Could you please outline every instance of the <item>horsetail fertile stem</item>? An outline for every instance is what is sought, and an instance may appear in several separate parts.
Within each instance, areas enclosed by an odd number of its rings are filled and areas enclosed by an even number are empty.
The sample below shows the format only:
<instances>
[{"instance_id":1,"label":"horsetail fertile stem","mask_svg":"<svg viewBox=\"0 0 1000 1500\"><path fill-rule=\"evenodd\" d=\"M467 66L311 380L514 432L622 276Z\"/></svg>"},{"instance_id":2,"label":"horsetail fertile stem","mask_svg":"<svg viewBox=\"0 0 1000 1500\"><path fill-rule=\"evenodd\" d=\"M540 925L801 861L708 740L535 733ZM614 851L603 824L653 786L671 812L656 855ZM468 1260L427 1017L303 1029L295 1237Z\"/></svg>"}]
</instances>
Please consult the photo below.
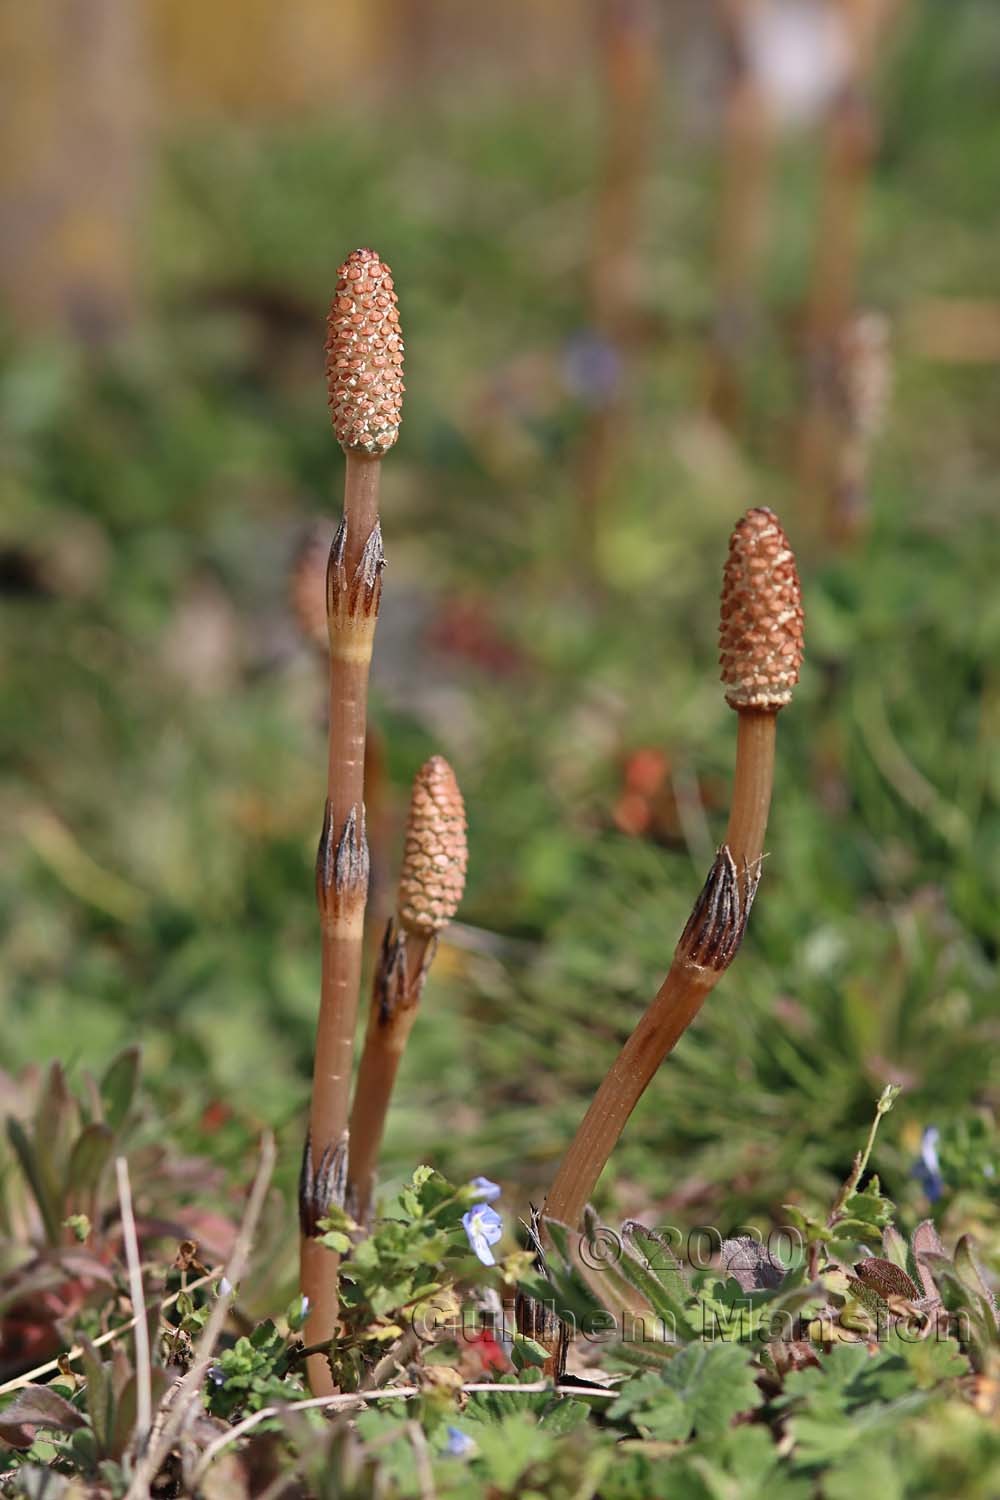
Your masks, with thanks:
<instances>
[{"instance_id":1,"label":"horsetail fertile stem","mask_svg":"<svg viewBox=\"0 0 1000 1500\"><path fill-rule=\"evenodd\" d=\"M869 475L874 445L883 427L891 393L893 373L890 327L886 316L870 308L854 314L841 331L836 342L834 371L838 432L838 440L829 506L829 539L837 545L851 545L864 532L869 516Z\"/></svg>"},{"instance_id":2,"label":"horsetail fertile stem","mask_svg":"<svg viewBox=\"0 0 1000 1500\"><path fill-rule=\"evenodd\" d=\"M758 11L758 0L720 0L721 39L728 70L721 133L721 205L716 262L716 307L710 362L708 400L714 416L732 429L738 428L743 412L747 354L756 309L754 287L763 244L774 141L774 131L767 100L752 59L752 30Z\"/></svg>"},{"instance_id":3,"label":"horsetail fertile stem","mask_svg":"<svg viewBox=\"0 0 1000 1500\"><path fill-rule=\"evenodd\" d=\"M303 641L325 659L329 650L329 634L326 604L326 575L331 539L329 526L315 522L301 539L292 559L288 579L288 600L293 618Z\"/></svg>"},{"instance_id":4,"label":"horsetail fertile stem","mask_svg":"<svg viewBox=\"0 0 1000 1500\"><path fill-rule=\"evenodd\" d=\"M597 7L598 43L603 75L605 147L599 182L588 281L591 351L586 358L593 369L578 376L588 409L579 458L579 540L585 570L596 577L604 510L611 491L617 466L629 443L628 369L635 346L641 277L642 199L655 127L657 93L661 86L657 7L653 0L599 0Z\"/></svg>"},{"instance_id":5,"label":"horsetail fertile stem","mask_svg":"<svg viewBox=\"0 0 1000 1500\"><path fill-rule=\"evenodd\" d=\"M403 349L391 274L374 251L354 251L341 268L328 319L326 374L333 429L346 455L344 514L330 551L326 577L326 606L329 641L329 745L326 807L316 862L316 890L321 926L321 990L311 1107L300 1185L301 1290L308 1299L307 1345L327 1343L336 1335L338 1307L336 1258L316 1239L317 1225L336 1198L342 1203L346 1169L349 1095L361 973L369 865L365 825L364 776L368 676L381 591L383 556L378 511L381 456L395 443L400 421ZM316 1354L307 1360L308 1379L314 1395L332 1394L334 1386L326 1358Z\"/></svg>"},{"instance_id":6,"label":"horsetail fertile stem","mask_svg":"<svg viewBox=\"0 0 1000 1500\"><path fill-rule=\"evenodd\" d=\"M452 769L441 756L433 756L417 773L411 799L396 913L387 926L375 975L370 1013L351 1114L347 1200L355 1217L364 1223L370 1215L376 1168L391 1094L440 932L455 914L463 893L467 862L466 822L462 797Z\"/></svg>"},{"instance_id":7,"label":"horsetail fertile stem","mask_svg":"<svg viewBox=\"0 0 1000 1500\"><path fill-rule=\"evenodd\" d=\"M732 535L722 591L720 637L722 676L728 702L739 714L736 762L731 812L726 836L678 944L666 980L603 1081L558 1171L546 1202L546 1216L576 1227L601 1173L627 1121L649 1082L733 959L741 941L757 887L772 786L776 714L790 699L802 657L803 619L795 561L782 528L770 509L753 509L742 518Z\"/></svg>"},{"instance_id":8,"label":"horsetail fertile stem","mask_svg":"<svg viewBox=\"0 0 1000 1500\"><path fill-rule=\"evenodd\" d=\"M837 357L836 342L855 313L867 190L879 142L872 84L880 54L903 0L836 0L847 48L848 70L828 112L820 174L818 223L811 280L805 311L807 381L798 442L799 488L825 509L824 525L832 540L840 541L835 492L839 437L835 377L831 378Z\"/></svg>"}]
</instances>

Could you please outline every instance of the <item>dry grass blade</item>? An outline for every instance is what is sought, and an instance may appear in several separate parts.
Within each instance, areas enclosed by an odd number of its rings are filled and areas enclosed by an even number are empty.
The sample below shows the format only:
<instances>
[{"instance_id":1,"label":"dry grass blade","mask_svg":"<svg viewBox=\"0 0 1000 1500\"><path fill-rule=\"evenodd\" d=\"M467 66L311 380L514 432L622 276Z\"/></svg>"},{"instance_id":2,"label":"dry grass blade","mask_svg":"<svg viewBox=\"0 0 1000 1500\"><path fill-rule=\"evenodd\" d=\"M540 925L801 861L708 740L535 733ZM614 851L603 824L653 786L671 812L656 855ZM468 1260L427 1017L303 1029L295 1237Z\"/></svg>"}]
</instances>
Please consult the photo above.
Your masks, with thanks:
<instances>
[{"instance_id":1,"label":"dry grass blade","mask_svg":"<svg viewBox=\"0 0 1000 1500\"><path fill-rule=\"evenodd\" d=\"M406 1423L407 1436L413 1451L420 1490L421 1500L434 1500L436 1494L430 1450L422 1427L419 1422L411 1420Z\"/></svg>"},{"instance_id":2,"label":"dry grass blade","mask_svg":"<svg viewBox=\"0 0 1000 1500\"><path fill-rule=\"evenodd\" d=\"M194 1404L198 1400L203 1382L230 1309L232 1294L219 1295L195 1349L193 1362L181 1381L167 1392L162 1401L149 1445L137 1464L124 1500L147 1500L153 1481L180 1435ZM244 1275L255 1234L273 1172L276 1153L273 1135L268 1133L262 1139L257 1169L240 1228L224 1274L233 1289Z\"/></svg>"},{"instance_id":3,"label":"dry grass blade","mask_svg":"<svg viewBox=\"0 0 1000 1500\"><path fill-rule=\"evenodd\" d=\"M134 1310L145 1307L139 1249L133 1209L128 1163L125 1157L118 1156L115 1163L125 1253L127 1265L131 1303ZM149 1434L152 1418L152 1382L148 1325L145 1315L139 1315L135 1321L135 1338L136 1419L133 1440L135 1451L141 1454Z\"/></svg>"}]
</instances>

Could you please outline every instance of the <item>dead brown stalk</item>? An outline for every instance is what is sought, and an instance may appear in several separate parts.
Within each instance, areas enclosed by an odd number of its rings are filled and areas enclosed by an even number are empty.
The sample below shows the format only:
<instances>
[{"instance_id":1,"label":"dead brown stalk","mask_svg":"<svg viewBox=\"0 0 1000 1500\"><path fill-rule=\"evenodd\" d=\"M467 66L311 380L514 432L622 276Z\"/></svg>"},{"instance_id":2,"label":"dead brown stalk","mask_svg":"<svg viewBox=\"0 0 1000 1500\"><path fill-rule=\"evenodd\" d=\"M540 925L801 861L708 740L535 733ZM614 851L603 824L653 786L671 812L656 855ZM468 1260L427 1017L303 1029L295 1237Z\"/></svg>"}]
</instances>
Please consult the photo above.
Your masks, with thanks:
<instances>
[{"instance_id":1,"label":"dead brown stalk","mask_svg":"<svg viewBox=\"0 0 1000 1500\"><path fill-rule=\"evenodd\" d=\"M722 125L722 165L721 208L717 249L717 301L710 361L708 401L713 415L730 428L738 427L744 406L744 363L754 308L754 283L763 238L773 150L773 128L768 103L748 56L748 31L758 0L719 0L728 78Z\"/></svg>"},{"instance_id":2,"label":"dead brown stalk","mask_svg":"<svg viewBox=\"0 0 1000 1500\"><path fill-rule=\"evenodd\" d=\"M805 314L806 393L799 434L798 469L802 490L825 508L824 524L832 540L840 539L837 471L844 434L837 408L837 345L856 313L858 273L866 191L878 144L877 122L872 97L872 80L882 45L901 6L901 0L838 0L850 59L848 73L832 105L824 138L815 256Z\"/></svg>"},{"instance_id":3,"label":"dead brown stalk","mask_svg":"<svg viewBox=\"0 0 1000 1500\"><path fill-rule=\"evenodd\" d=\"M649 159L660 67L656 7L648 0L602 0L598 8L600 53L604 72L606 147L598 188L592 256L589 274L589 303L597 349L595 361L608 367L607 387L588 392L590 408L582 438L579 469L579 521L585 567L594 569L600 538L601 518L619 458L627 444L628 413L625 392L626 371L622 368L635 342L643 186Z\"/></svg>"}]
</instances>

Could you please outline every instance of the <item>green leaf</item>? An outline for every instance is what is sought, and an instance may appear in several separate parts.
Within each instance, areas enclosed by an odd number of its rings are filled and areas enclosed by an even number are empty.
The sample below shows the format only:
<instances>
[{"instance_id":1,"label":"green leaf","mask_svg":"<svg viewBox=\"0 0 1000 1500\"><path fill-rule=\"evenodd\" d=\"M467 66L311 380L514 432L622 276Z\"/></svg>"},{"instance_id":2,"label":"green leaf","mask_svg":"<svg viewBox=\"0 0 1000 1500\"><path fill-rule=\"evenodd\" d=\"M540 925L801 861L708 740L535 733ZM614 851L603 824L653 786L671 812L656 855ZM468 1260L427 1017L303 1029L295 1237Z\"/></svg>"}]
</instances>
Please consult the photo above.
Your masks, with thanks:
<instances>
[{"instance_id":1,"label":"green leaf","mask_svg":"<svg viewBox=\"0 0 1000 1500\"><path fill-rule=\"evenodd\" d=\"M114 1137L110 1128L104 1123L93 1123L86 1126L77 1138L71 1151L65 1174L64 1193L81 1195L95 1191L101 1175L110 1157L114 1143Z\"/></svg>"},{"instance_id":2,"label":"green leaf","mask_svg":"<svg viewBox=\"0 0 1000 1500\"><path fill-rule=\"evenodd\" d=\"M957 1242L953 1257L955 1268L962 1279L971 1290L985 1300L996 1317L996 1303L992 1292L986 1281L974 1249L971 1237L965 1233Z\"/></svg>"},{"instance_id":3,"label":"green leaf","mask_svg":"<svg viewBox=\"0 0 1000 1500\"><path fill-rule=\"evenodd\" d=\"M293 1300L286 1312L286 1318L291 1332L297 1332L301 1330L306 1320L306 1298L301 1294Z\"/></svg>"},{"instance_id":4,"label":"green leaf","mask_svg":"<svg viewBox=\"0 0 1000 1500\"><path fill-rule=\"evenodd\" d=\"M919 1390L927 1390L947 1380L967 1375L970 1370L969 1360L962 1352L956 1339L932 1334L928 1337L906 1336L901 1329L891 1329L882 1346L884 1353L899 1357L905 1362Z\"/></svg>"},{"instance_id":5,"label":"green leaf","mask_svg":"<svg viewBox=\"0 0 1000 1500\"><path fill-rule=\"evenodd\" d=\"M835 1233L838 1240L854 1237L865 1243L875 1244L881 1248L883 1231L891 1222L895 1213L895 1205L881 1194L878 1176L873 1174L865 1188L848 1195L835 1226Z\"/></svg>"},{"instance_id":6,"label":"green leaf","mask_svg":"<svg viewBox=\"0 0 1000 1500\"><path fill-rule=\"evenodd\" d=\"M880 1500L902 1500L906 1492L906 1483L901 1471L898 1452L892 1447L887 1434L880 1438L869 1439L862 1446L846 1452L824 1472L822 1492L825 1500L856 1500L859 1495L877 1495Z\"/></svg>"},{"instance_id":7,"label":"green leaf","mask_svg":"<svg viewBox=\"0 0 1000 1500\"><path fill-rule=\"evenodd\" d=\"M111 1459L119 1461L134 1436L137 1413L137 1379L132 1373L125 1382L115 1406L114 1419L107 1445ZM169 1383L167 1372L160 1366L155 1364L151 1367L150 1376L152 1401L155 1408L167 1390Z\"/></svg>"},{"instance_id":8,"label":"green leaf","mask_svg":"<svg viewBox=\"0 0 1000 1500\"><path fill-rule=\"evenodd\" d=\"M108 1455L110 1448L110 1439L114 1421L114 1399L111 1378L111 1367L102 1363L98 1353L89 1339L81 1334L79 1340L82 1352L82 1362L86 1383L86 1394L87 1408L98 1451L103 1455Z\"/></svg>"},{"instance_id":9,"label":"green leaf","mask_svg":"<svg viewBox=\"0 0 1000 1500\"><path fill-rule=\"evenodd\" d=\"M796 1457L807 1464L827 1463L893 1428L901 1419L921 1409L928 1399L927 1393L918 1389L914 1371L903 1354L895 1348L872 1355L863 1341L856 1344L837 1344L818 1366L796 1371L786 1376L783 1393L774 1403L779 1410L789 1410L788 1429L796 1443Z\"/></svg>"},{"instance_id":10,"label":"green leaf","mask_svg":"<svg viewBox=\"0 0 1000 1500\"><path fill-rule=\"evenodd\" d=\"M47 1175L42 1169L35 1150L22 1125L12 1117L6 1121L8 1137L22 1171L35 1199L42 1218L47 1240L53 1246L58 1246L61 1237L60 1230L62 1215L56 1202Z\"/></svg>"},{"instance_id":11,"label":"green leaf","mask_svg":"<svg viewBox=\"0 0 1000 1500\"><path fill-rule=\"evenodd\" d=\"M911 1268L910 1263L909 1250L906 1241L894 1225L890 1224L883 1231L883 1254L894 1264L909 1273Z\"/></svg>"},{"instance_id":12,"label":"green leaf","mask_svg":"<svg viewBox=\"0 0 1000 1500\"><path fill-rule=\"evenodd\" d=\"M539 1423L551 1436L562 1436L584 1425L590 1417L590 1409L586 1402L559 1397L551 1402L547 1408L540 1413Z\"/></svg>"},{"instance_id":13,"label":"green leaf","mask_svg":"<svg viewBox=\"0 0 1000 1500\"><path fill-rule=\"evenodd\" d=\"M661 1441L681 1441L694 1434L710 1440L723 1436L735 1416L756 1409L762 1398L756 1384L749 1354L739 1346L724 1343L704 1344L685 1345L658 1373L647 1372L625 1383L608 1414L611 1419L627 1416L644 1433Z\"/></svg>"},{"instance_id":14,"label":"green leaf","mask_svg":"<svg viewBox=\"0 0 1000 1500\"><path fill-rule=\"evenodd\" d=\"M51 1430L70 1433L84 1427L86 1423L84 1416L51 1386L29 1384L21 1389L12 1403L2 1411L2 1421L4 1425L13 1426L28 1424Z\"/></svg>"},{"instance_id":15,"label":"green leaf","mask_svg":"<svg viewBox=\"0 0 1000 1500\"><path fill-rule=\"evenodd\" d=\"M547 1231L557 1254L567 1265L571 1264L570 1240L573 1232L570 1227L557 1220L545 1217L543 1221L543 1226Z\"/></svg>"},{"instance_id":16,"label":"green leaf","mask_svg":"<svg viewBox=\"0 0 1000 1500\"><path fill-rule=\"evenodd\" d=\"M497 1493L524 1494L526 1486L519 1486L520 1477L532 1466L545 1460L553 1450L553 1435L539 1424L533 1415L522 1411L506 1417L496 1427L478 1426L474 1437L480 1450L472 1462L476 1470L488 1478L490 1488Z\"/></svg>"},{"instance_id":17,"label":"green leaf","mask_svg":"<svg viewBox=\"0 0 1000 1500\"><path fill-rule=\"evenodd\" d=\"M38 1099L35 1112L33 1136L40 1168L45 1172L48 1186L53 1196L58 1194L62 1163L74 1125L78 1118L75 1102L70 1094L64 1070L59 1062L53 1062L48 1069Z\"/></svg>"},{"instance_id":18,"label":"green leaf","mask_svg":"<svg viewBox=\"0 0 1000 1500\"><path fill-rule=\"evenodd\" d=\"M664 1382L680 1393L691 1415L693 1428L702 1437L721 1436L735 1415L757 1408L762 1399L756 1384L747 1351L737 1346L723 1344L701 1345L695 1344L683 1349L663 1370Z\"/></svg>"},{"instance_id":19,"label":"green leaf","mask_svg":"<svg viewBox=\"0 0 1000 1500\"><path fill-rule=\"evenodd\" d=\"M71 1231L79 1243L85 1243L91 1233L92 1227L89 1217L85 1214L72 1214L63 1220L63 1226Z\"/></svg>"},{"instance_id":20,"label":"green leaf","mask_svg":"<svg viewBox=\"0 0 1000 1500\"><path fill-rule=\"evenodd\" d=\"M137 1044L125 1049L114 1058L102 1077L100 1087L106 1123L113 1133L117 1135L131 1108L137 1089L141 1065L141 1049Z\"/></svg>"},{"instance_id":21,"label":"green leaf","mask_svg":"<svg viewBox=\"0 0 1000 1500\"><path fill-rule=\"evenodd\" d=\"M626 1417L647 1438L665 1442L682 1441L691 1435L693 1422L681 1396L676 1390L664 1384L660 1373L647 1372L633 1378L621 1387L619 1396L609 1409L607 1415L609 1420L618 1421Z\"/></svg>"},{"instance_id":22,"label":"green leaf","mask_svg":"<svg viewBox=\"0 0 1000 1500\"><path fill-rule=\"evenodd\" d=\"M695 1330L687 1303L691 1302L691 1291L684 1278L679 1263L668 1246L656 1235L635 1224L628 1224L622 1231L623 1251L615 1266L618 1274L645 1297L652 1311L664 1324L669 1334L682 1339L691 1336ZM632 1254L631 1245L636 1247L638 1254Z\"/></svg>"},{"instance_id":23,"label":"green leaf","mask_svg":"<svg viewBox=\"0 0 1000 1500\"><path fill-rule=\"evenodd\" d=\"M563 1398L555 1396L548 1390L532 1394L517 1393L520 1386L537 1382L537 1374L533 1369L528 1369L515 1375L507 1374L502 1376L486 1391L473 1393L462 1415L463 1421L491 1424L502 1422L507 1416L528 1411L540 1418L555 1406L564 1404Z\"/></svg>"},{"instance_id":24,"label":"green leaf","mask_svg":"<svg viewBox=\"0 0 1000 1500\"><path fill-rule=\"evenodd\" d=\"M797 1228L801 1231L807 1244L824 1243L831 1239L833 1232L824 1222L812 1215L808 1214L795 1204L783 1203L782 1212L786 1216L790 1227Z\"/></svg>"},{"instance_id":25,"label":"green leaf","mask_svg":"<svg viewBox=\"0 0 1000 1500\"><path fill-rule=\"evenodd\" d=\"M536 1341L520 1334L516 1334L512 1341L511 1359L515 1369L520 1370L531 1367L542 1368L550 1358L549 1351Z\"/></svg>"},{"instance_id":26,"label":"green leaf","mask_svg":"<svg viewBox=\"0 0 1000 1500\"><path fill-rule=\"evenodd\" d=\"M721 1439L697 1440L680 1453L668 1466L663 1465L663 1481L632 1493L669 1495L671 1500L811 1500L816 1492L811 1478L791 1475L769 1431L760 1425L748 1424L731 1428Z\"/></svg>"},{"instance_id":27,"label":"green leaf","mask_svg":"<svg viewBox=\"0 0 1000 1500\"><path fill-rule=\"evenodd\" d=\"M351 1241L346 1234L336 1230L329 1230L319 1237L321 1244L341 1255L347 1255L351 1248Z\"/></svg>"},{"instance_id":28,"label":"green leaf","mask_svg":"<svg viewBox=\"0 0 1000 1500\"><path fill-rule=\"evenodd\" d=\"M920 1257L921 1265L930 1272L947 1311L956 1317L963 1343L967 1344L976 1371L986 1369L1000 1341L995 1306L989 1293L984 1294L969 1282L979 1271L971 1271L969 1259L962 1257L966 1276L962 1276L954 1262L941 1255L925 1252Z\"/></svg>"}]
</instances>

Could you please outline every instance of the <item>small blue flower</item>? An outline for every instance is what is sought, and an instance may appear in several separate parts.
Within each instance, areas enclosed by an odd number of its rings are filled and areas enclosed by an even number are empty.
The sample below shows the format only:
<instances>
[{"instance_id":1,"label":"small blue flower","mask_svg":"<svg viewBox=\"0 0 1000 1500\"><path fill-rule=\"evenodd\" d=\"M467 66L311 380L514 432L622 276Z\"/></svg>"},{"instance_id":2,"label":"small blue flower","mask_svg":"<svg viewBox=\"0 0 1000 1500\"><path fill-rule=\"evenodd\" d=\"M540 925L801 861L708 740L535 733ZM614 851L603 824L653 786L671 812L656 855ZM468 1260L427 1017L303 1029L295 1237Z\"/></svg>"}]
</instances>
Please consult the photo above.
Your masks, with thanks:
<instances>
[{"instance_id":1,"label":"small blue flower","mask_svg":"<svg viewBox=\"0 0 1000 1500\"><path fill-rule=\"evenodd\" d=\"M472 1179L469 1185L475 1192L476 1199L487 1203L492 1202L501 1196L502 1190L498 1184L483 1176L479 1176Z\"/></svg>"},{"instance_id":2,"label":"small blue flower","mask_svg":"<svg viewBox=\"0 0 1000 1500\"><path fill-rule=\"evenodd\" d=\"M502 1235L503 1229L501 1216L493 1209L485 1205L477 1205L463 1215L462 1221L470 1246L483 1265L492 1266L497 1263L490 1247L498 1242Z\"/></svg>"},{"instance_id":3,"label":"small blue flower","mask_svg":"<svg viewBox=\"0 0 1000 1500\"><path fill-rule=\"evenodd\" d=\"M473 1439L456 1427L449 1424L447 1428L448 1440L444 1450L445 1454L452 1457L465 1457L476 1448Z\"/></svg>"},{"instance_id":4,"label":"small blue flower","mask_svg":"<svg viewBox=\"0 0 1000 1500\"><path fill-rule=\"evenodd\" d=\"M573 335L566 344L563 357L564 380L571 393L591 408L603 406L615 398L620 388L623 374L622 358L618 350L611 341L593 330L583 329Z\"/></svg>"},{"instance_id":5,"label":"small blue flower","mask_svg":"<svg viewBox=\"0 0 1000 1500\"><path fill-rule=\"evenodd\" d=\"M914 1167L913 1174L921 1184L929 1201L934 1202L940 1198L944 1190L944 1184L937 1151L937 1146L940 1139L940 1130L934 1126L927 1126L923 1132L921 1139L920 1155Z\"/></svg>"}]
</instances>

